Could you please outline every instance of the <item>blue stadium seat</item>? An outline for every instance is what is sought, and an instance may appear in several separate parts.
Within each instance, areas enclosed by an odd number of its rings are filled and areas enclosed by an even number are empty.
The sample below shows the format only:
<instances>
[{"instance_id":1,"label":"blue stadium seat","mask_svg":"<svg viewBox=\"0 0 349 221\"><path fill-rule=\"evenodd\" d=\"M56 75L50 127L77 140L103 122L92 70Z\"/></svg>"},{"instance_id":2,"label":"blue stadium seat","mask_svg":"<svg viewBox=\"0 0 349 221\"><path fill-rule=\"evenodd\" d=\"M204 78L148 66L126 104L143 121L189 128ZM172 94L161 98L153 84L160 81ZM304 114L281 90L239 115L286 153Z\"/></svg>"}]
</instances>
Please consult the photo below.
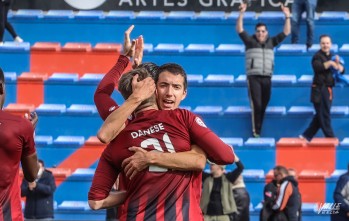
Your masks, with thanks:
<instances>
[{"instance_id":1,"label":"blue stadium seat","mask_svg":"<svg viewBox=\"0 0 349 221\"><path fill-rule=\"evenodd\" d=\"M58 205L57 209L60 210L72 211L73 212L78 211L82 211L89 210L90 209L87 201L64 201L59 205Z\"/></svg>"},{"instance_id":2,"label":"blue stadium seat","mask_svg":"<svg viewBox=\"0 0 349 221\"><path fill-rule=\"evenodd\" d=\"M244 53L245 49L245 46L242 44L221 44L215 49L215 53L222 54L239 54Z\"/></svg>"},{"instance_id":3,"label":"blue stadium seat","mask_svg":"<svg viewBox=\"0 0 349 221\"><path fill-rule=\"evenodd\" d=\"M144 46L143 50L144 54L150 53L153 52L153 44L147 43L145 43Z\"/></svg>"},{"instance_id":4,"label":"blue stadium seat","mask_svg":"<svg viewBox=\"0 0 349 221\"><path fill-rule=\"evenodd\" d=\"M285 53L289 54L298 53L303 53L307 52L307 49L305 44L283 44L278 47L276 51L279 53Z\"/></svg>"},{"instance_id":5,"label":"blue stadium seat","mask_svg":"<svg viewBox=\"0 0 349 221\"><path fill-rule=\"evenodd\" d=\"M279 11L262 11L258 17L258 20L262 21L266 21L270 22L271 21L275 21L279 22L280 20L284 20L285 18L285 14L284 16L283 12Z\"/></svg>"},{"instance_id":6,"label":"blue stadium seat","mask_svg":"<svg viewBox=\"0 0 349 221\"><path fill-rule=\"evenodd\" d=\"M256 20L256 13L253 11L248 11L244 13L244 21L249 21ZM238 16L239 16L239 12L234 11L229 14L228 13L227 19L230 20L237 20Z\"/></svg>"},{"instance_id":7,"label":"blue stadium seat","mask_svg":"<svg viewBox=\"0 0 349 221\"><path fill-rule=\"evenodd\" d=\"M4 72L4 74L6 85L6 97L4 107L11 103L17 103L17 76L16 72ZM1 62L0 64L1 66ZM4 68L3 66L2 68Z\"/></svg>"},{"instance_id":8,"label":"blue stadium seat","mask_svg":"<svg viewBox=\"0 0 349 221\"><path fill-rule=\"evenodd\" d=\"M198 106L192 111L196 114L203 115L220 115L222 113L223 107L219 106Z\"/></svg>"},{"instance_id":9,"label":"blue stadium seat","mask_svg":"<svg viewBox=\"0 0 349 221\"><path fill-rule=\"evenodd\" d=\"M158 52L167 54L168 53L179 53L184 51L184 45L182 44L165 44L161 43L159 44L154 48L154 52Z\"/></svg>"},{"instance_id":10,"label":"blue stadium seat","mask_svg":"<svg viewBox=\"0 0 349 221\"><path fill-rule=\"evenodd\" d=\"M54 145L67 146L74 146L78 147L84 144L85 140L86 139L82 136L58 136L53 142Z\"/></svg>"},{"instance_id":11,"label":"blue stadium seat","mask_svg":"<svg viewBox=\"0 0 349 221\"><path fill-rule=\"evenodd\" d=\"M349 111L349 110L348 106L332 106L331 109L331 115L342 116L344 116L348 115Z\"/></svg>"},{"instance_id":12,"label":"blue stadium seat","mask_svg":"<svg viewBox=\"0 0 349 221\"><path fill-rule=\"evenodd\" d=\"M72 19L74 18L74 14L73 10L49 10L44 16L43 18L46 19L60 20L65 19Z\"/></svg>"},{"instance_id":13,"label":"blue stadium seat","mask_svg":"<svg viewBox=\"0 0 349 221\"><path fill-rule=\"evenodd\" d=\"M320 44L313 44L308 50L308 52L314 53L321 49ZM337 53L338 51L338 44L332 44L331 49L332 52Z\"/></svg>"},{"instance_id":14,"label":"blue stadium seat","mask_svg":"<svg viewBox=\"0 0 349 221\"><path fill-rule=\"evenodd\" d=\"M35 136L35 138L34 138L36 146L44 146L51 145L53 142L53 137L51 136Z\"/></svg>"},{"instance_id":15,"label":"blue stadium seat","mask_svg":"<svg viewBox=\"0 0 349 221\"><path fill-rule=\"evenodd\" d=\"M290 115L313 115L315 112L314 108L311 106L293 106L288 110L287 114Z\"/></svg>"},{"instance_id":16,"label":"blue stadium seat","mask_svg":"<svg viewBox=\"0 0 349 221\"><path fill-rule=\"evenodd\" d=\"M340 46L339 52L345 53L349 53L349 44L343 44L341 48Z\"/></svg>"},{"instance_id":17,"label":"blue stadium seat","mask_svg":"<svg viewBox=\"0 0 349 221\"><path fill-rule=\"evenodd\" d=\"M89 168L79 168L75 170L69 178L69 181L75 180L80 181L92 181L95 171L95 169Z\"/></svg>"},{"instance_id":18,"label":"blue stadium seat","mask_svg":"<svg viewBox=\"0 0 349 221\"><path fill-rule=\"evenodd\" d=\"M340 146L345 147L349 147L349 137L346 137L348 138L344 138L340 143Z\"/></svg>"},{"instance_id":19,"label":"blue stadium seat","mask_svg":"<svg viewBox=\"0 0 349 221\"><path fill-rule=\"evenodd\" d=\"M193 54L202 53L213 53L215 49L215 48L213 44L189 44L184 50L184 52L189 53L195 53Z\"/></svg>"},{"instance_id":20,"label":"blue stadium seat","mask_svg":"<svg viewBox=\"0 0 349 221\"><path fill-rule=\"evenodd\" d=\"M204 80L204 84L207 86L232 86L234 82L234 76L232 75L223 75L209 74Z\"/></svg>"},{"instance_id":21,"label":"blue stadium seat","mask_svg":"<svg viewBox=\"0 0 349 221\"><path fill-rule=\"evenodd\" d=\"M206 21L212 22L221 21L225 20L225 16L226 16L224 11L202 11L197 15L196 19L199 21Z\"/></svg>"},{"instance_id":22,"label":"blue stadium seat","mask_svg":"<svg viewBox=\"0 0 349 221\"><path fill-rule=\"evenodd\" d=\"M5 81L6 83L15 81L17 80L17 76L16 72L4 72Z\"/></svg>"},{"instance_id":23,"label":"blue stadium seat","mask_svg":"<svg viewBox=\"0 0 349 221\"><path fill-rule=\"evenodd\" d=\"M347 20L348 14L346 11L323 11L320 15L319 17L319 21L342 21Z\"/></svg>"},{"instance_id":24,"label":"blue stadium seat","mask_svg":"<svg viewBox=\"0 0 349 221\"><path fill-rule=\"evenodd\" d=\"M245 140L244 146L247 147L274 147L275 145L275 139L273 138L248 138L246 142Z\"/></svg>"},{"instance_id":25,"label":"blue stadium seat","mask_svg":"<svg viewBox=\"0 0 349 221\"><path fill-rule=\"evenodd\" d=\"M165 15L163 11L140 11L136 17L137 20L161 20L165 18Z\"/></svg>"},{"instance_id":26,"label":"blue stadium seat","mask_svg":"<svg viewBox=\"0 0 349 221\"><path fill-rule=\"evenodd\" d=\"M179 20L184 21L193 20L195 17L195 12L193 11L171 11L166 17L167 20Z\"/></svg>"},{"instance_id":27,"label":"blue stadium seat","mask_svg":"<svg viewBox=\"0 0 349 221\"><path fill-rule=\"evenodd\" d=\"M317 211L317 204L315 203L302 203L302 208L301 208L303 212L313 212Z\"/></svg>"},{"instance_id":28,"label":"blue stadium seat","mask_svg":"<svg viewBox=\"0 0 349 221\"><path fill-rule=\"evenodd\" d=\"M44 13L43 12L42 10L30 9L18 9L17 12L13 14L13 19L36 19L43 18Z\"/></svg>"},{"instance_id":29,"label":"blue stadium seat","mask_svg":"<svg viewBox=\"0 0 349 221\"><path fill-rule=\"evenodd\" d=\"M244 75L239 75L235 80L235 86L243 86L243 87L247 86L247 79L246 75L242 74Z\"/></svg>"},{"instance_id":30,"label":"blue stadium seat","mask_svg":"<svg viewBox=\"0 0 349 221\"><path fill-rule=\"evenodd\" d=\"M66 83L70 82L72 83L77 82L79 78L79 74L75 73L53 73L47 80L46 82L49 83Z\"/></svg>"},{"instance_id":31,"label":"blue stadium seat","mask_svg":"<svg viewBox=\"0 0 349 221\"><path fill-rule=\"evenodd\" d=\"M30 44L27 42L17 43L19 42L13 42L5 41L3 45L0 45L0 52L26 52L30 51Z\"/></svg>"},{"instance_id":32,"label":"blue stadium seat","mask_svg":"<svg viewBox=\"0 0 349 221\"><path fill-rule=\"evenodd\" d=\"M335 189L337 181L338 181L339 177L343 174L347 172L347 169L335 169L330 176L326 178L326 202L333 202L333 193ZM346 167L347 166L347 162L345 162ZM338 154L337 155L338 157Z\"/></svg>"},{"instance_id":33,"label":"blue stadium seat","mask_svg":"<svg viewBox=\"0 0 349 221\"><path fill-rule=\"evenodd\" d=\"M42 104L35 110L38 114L39 115L43 114L48 115L55 115L60 114L66 112L66 105L64 104Z\"/></svg>"},{"instance_id":34,"label":"blue stadium seat","mask_svg":"<svg viewBox=\"0 0 349 221\"><path fill-rule=\"evenodd\" d=\"M225 143L234 147L242 147L243 145L243 138L237 137L220 137L221 140Z\"/></svg>"},{"instance_id":35,"label":"blue stadium seat","mask_svg":"<svg viewBox=\"0 0 349 221\"><path fill-rule=\"evenodd\" d=\"M245 169L242 174L244 178L258 178L263 179L265 176L264 170L258 169Z\"/></svg>"},{"instance_id":36,"label":"blue stadium seat","mask_svg":"<svg viewBox=\"0 0 349 221\"><path fill-rule=\"evenodd\" d=\"M100 73L86 73L79 79L79 83L93 83L97 85L102 79L104 76L104 74Z\"/></svg>"},{"instance_id":37,"label":"blue stadium seat","mask_svg":"<svg viewBox=\"0 0 349 221\"><path fill-rule=\"evenodd\" d=\"M272 78L272 85L275 86L290 86L294 85L297 81L297 79L296 75L273 75Z\"/></svg>"},{"instance_id":38,"label":"blue stadium seat","mask_svg":"<svg viewBox=\"0 0 349 221\"><path fill-rule=\"evenodd\" d=\"M73 104L66 110L67 114L83 116L81 115L92 115L96 113L97 113L97 109L95 105L87 105L77 104Z\"/></svg>"},{"instance_id":39,"label":"blue stadium seat","mask_svg":"<svg viewBox=\"0 0 349 221\"><path fill-rule=\"evenodd\" d=\"M79 10L75 15L75 19L80 20L97 20L102 19L104 18L104 14L102 10L93 10L85 11Z\"/></svg>"},{"instance_id":40,"label":"blue stadium seat","mask_svg":"<svg viewBox=\"0 0 349 221\"><path fill-rule=\"evenodd\" d=\"M230 106L225 110L224 111L224 115L237 115L235 116L244 115L250 115L251 113L251 108L248 106Z\"/></svg>"},{"instance_id":41,"label":"blue stadium seat","mask_svg":"<svg viewBox=\"0 0 349 221\"><path fill-rule=\"evenodd\" d=\"M191 107L189 106L179 106L180 109L184 109L190 111L191 111Z\"/></svg>"},{"instance_id":42,"label":"blue stadium seat","mask_svg":"<svg viewBox=\"0 0 349 221\"><path fill-rule=\"evenodd\" d=\"M286 107L284 106L268 106L266 110L266 114L269 115L279 116L286 115L287 111L286 112Z\"/></svg>"},{"instance_id":43,"label":"blue stadium seat","mask_svg":"<svg viewBox=\"0 0 349 221\"><path fill-rule=\"evenodd\" d=\"M111 10L113 11L109 11L109 12L105 17L106 20L127 20L134 19L135 17L135 15L133 11L117 11Z\"/></svg>"},{"instance_id":44,"label":"blue stadium seat","mask_svg":"<svg viewBox=\"0 0 349 221\"><path fill-rule=\"evenodd\" d=\"M313 79L313 75L302 75L297 81L297 85L306 86L310 86L312 83Z\"/></svg>"},{"instance_id":45,"label":"blue stadium seat","mask_svg":"<svg viewBox=\"0 0 349 221\"><path fill-rule=\"evenodd\" d=\"M188 85L191 86L197 86L202 84L203 82L203 75L189 74L187 76Z\"/></svg>"}]
</instances>

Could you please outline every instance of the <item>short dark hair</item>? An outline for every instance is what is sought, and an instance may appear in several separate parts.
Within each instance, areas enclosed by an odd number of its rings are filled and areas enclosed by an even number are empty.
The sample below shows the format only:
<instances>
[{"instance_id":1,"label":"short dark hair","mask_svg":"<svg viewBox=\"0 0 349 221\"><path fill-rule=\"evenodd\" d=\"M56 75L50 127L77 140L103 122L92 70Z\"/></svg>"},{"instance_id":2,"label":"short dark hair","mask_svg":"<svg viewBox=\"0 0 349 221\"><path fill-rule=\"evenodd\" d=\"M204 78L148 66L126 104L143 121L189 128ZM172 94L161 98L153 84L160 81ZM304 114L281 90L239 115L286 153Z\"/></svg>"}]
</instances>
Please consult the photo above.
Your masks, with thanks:
<instances>
[{"instance_id":1,"label":"short dark hair","mask_svg":"<svg viewBox=\"0 0 349 221\"><path fill-rule=\"evenodd\" d=\"M183 76L184 80L183 84L184 88L184 90L187 90L187 75L185 71L182 66L179 65L175 63L168 63L161 65L158 70L154 80L155 80L155 83L157 83L159 78L159 75L163 72L167 71L175 75L179 75Z\"/></svg>"},{"instance_id":2,"label":"short dark hair","mask_svg":"<svg viewBox=\"0 0 349 221\"><path fill-rule=\"evenodd\" d=\"M278 166L274 167L274 170L276 170L280 172L285 175L288 175L288 169L287 171L286 167L280 165L276 165Z\"/></svg>"},{"instance_id":3,"label":"short dark hair","mask_svg":"<svg viewBox=\"0 0 349 221\"><path fill-rule=\"evenodd\" d=\"M159 68L159 66L152 62L146 62L141 64L137 67L140 68L144 68L152 75L153 79L154 79L156 75Z\"/></svg>"},{"instance_id":4,"label":"short dark hair","mask_svg":"<svg viewBox=\"0 0 349 221\"><path fill-rule=\"evenodd\" d=\"M0 83L4 83L5 81L4 73L2 69L0 67Z\"/></svg>"},{"instance_id":5,"label":"short dark hair","mask_svg":"<svg viewBox=\"0 0 349 221\"><path fill-rule=\"evenodd\" d=\"M319 41L321 41L321 39L327 37L331 39L331 37L327 34L322 34L321 36L320 34Z\"/></svg>"},{"instance_id":6,"label":"short dark hair","mask_svg":"<svg viewBox=\"0 0 349 221\"><path fill-rule=\"evenodd\" d=\"M38 158L38 162L41 163L44 168L45 164L43 160L39 159Z\"/></svg>"},{"instance_id":7,"label":"short dark hair","mask_svg":"<svg viewBox=\"0 0 349 221\"><path fill-rule=\"evenodd\" d=\"M269 30L267 28L267 25L264 23L260 22L256 24L255 29L256 31L257 29L258 28L263 26L267 29L265 30Z\"/></svg>"}]
</instances>

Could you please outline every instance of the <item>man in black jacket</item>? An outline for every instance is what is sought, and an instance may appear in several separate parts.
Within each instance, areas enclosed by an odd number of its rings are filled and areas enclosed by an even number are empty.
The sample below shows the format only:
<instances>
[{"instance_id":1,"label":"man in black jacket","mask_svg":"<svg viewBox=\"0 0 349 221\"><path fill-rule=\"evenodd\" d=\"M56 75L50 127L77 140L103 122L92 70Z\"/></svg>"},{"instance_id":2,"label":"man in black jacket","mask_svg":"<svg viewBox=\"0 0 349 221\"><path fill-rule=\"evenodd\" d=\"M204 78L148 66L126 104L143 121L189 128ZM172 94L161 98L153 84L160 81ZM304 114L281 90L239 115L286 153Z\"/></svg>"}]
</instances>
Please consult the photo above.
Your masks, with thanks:
<instances>
[{"instance_id":1,"label":"man in black jacket","mask_svg":"<svg viewBox=\"0 0 349 221\"><path fill-rule=\"evenodd\" d=\"M331 59L333 55L331 52L331 44L332 46L331 38L327 35L320 35L320 43L321 49L313 56L312 61L312 65L314 72L314 76L311 91L311 101L313 105L316 112L310 124L300 137L305 139L309 141L313 138L319 129L321 128L326 138L327 137L335 137L331 124L331 120L330 111L332 105L333 95L332 88L335 84L331 69L332 68L338 71L342 74L344 74L344 69L343 65L339 61L339 57L333 61Z\"/></svg>"},{"instance_id":2,"label":"man in black jacket","mask_svg":"<svg viewBox=\"0 0 349 221\"><path fill-rule=\"evenodd\" d=\"M45 169L43 160L39 160L40 168L38 174L38 178L33 182L27 182L24 178L21 187L21 196L26 197L26 201L24 215L26 221L33 220L40 220L42 219L49 220L54 218L53 207L53 198L54 192L56 188L55 180L53 175L50 171Z\"/></svg>"}]
</instances>

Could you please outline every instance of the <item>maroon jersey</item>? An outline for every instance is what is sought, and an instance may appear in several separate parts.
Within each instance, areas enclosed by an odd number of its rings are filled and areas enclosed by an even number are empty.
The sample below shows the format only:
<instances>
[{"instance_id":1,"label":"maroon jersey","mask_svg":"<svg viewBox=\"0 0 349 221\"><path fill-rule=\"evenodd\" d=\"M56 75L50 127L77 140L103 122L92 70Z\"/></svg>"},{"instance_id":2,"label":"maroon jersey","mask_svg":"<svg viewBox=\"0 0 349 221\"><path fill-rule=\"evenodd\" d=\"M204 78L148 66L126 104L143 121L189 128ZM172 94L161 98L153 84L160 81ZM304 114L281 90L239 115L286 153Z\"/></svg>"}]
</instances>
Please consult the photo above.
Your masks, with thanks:
<instances>
[{"instance_id":1,"label":"maroon jersey","mask_svg":"<svg viewBox=\"0 0 349 221\"><path fill-rule=\"evenodd\" d=\"M106 198L118 174L123 175L121 165L122 161L133 154L127 149L132 146L139 146L149 151L172 152L170 153L189 151L191 144L196 144L202 148L208 155L209 159L220 164L228 164L234 162L234 155L231 147L225 144L209 129L205 125L202 120L192 113L186 110L177 109L161 111L155 110L150 110L139 113L135 119L110 143L104 151L99 162L92 184L89 194L89 200L101 200ZM141 172L131 181L124 177L126 188L128 194L127 199L122 208L120 220L153 220L162 221L203 220L202 214L199 205L201 193L201 172L188 172L168 170L168 169L151 166L146 170Z\"/></svg>"},{"instance_id":2,"label":"maroon jersey","mask_svg":"<svg viewBox=\"0 0 349 221\"><path fill-rule=\"evenodd\" d=\"M15 221L23 221L20 195L19 170L19 165L22 157L26 157L35 153L36 152L35 148L33 135L34 133L33 127L29 121L21 117L15 116L0 110L0 169L1 173L0 180L0 221L6 221L10 220Z\"/></svg>"}]
</instances>

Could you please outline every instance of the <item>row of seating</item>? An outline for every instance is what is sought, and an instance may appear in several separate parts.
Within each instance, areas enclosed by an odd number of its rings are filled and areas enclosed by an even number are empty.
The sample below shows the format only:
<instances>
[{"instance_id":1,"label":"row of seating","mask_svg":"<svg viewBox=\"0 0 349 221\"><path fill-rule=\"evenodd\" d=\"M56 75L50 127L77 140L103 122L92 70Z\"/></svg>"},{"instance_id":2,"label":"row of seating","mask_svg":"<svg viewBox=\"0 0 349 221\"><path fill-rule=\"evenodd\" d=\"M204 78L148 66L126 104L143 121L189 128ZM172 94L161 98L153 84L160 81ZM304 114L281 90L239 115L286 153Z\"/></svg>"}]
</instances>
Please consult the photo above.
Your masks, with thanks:
<instances>
[{"instance_id":1,"label":"row of seating","mask_svg":"<svg viewBox=\"0 0 349 221\"><path fill-rule=\"evenodd\" d=\"M58 20L61 19L96 20L100 19L115 20L124 20L129 19L146 20L153 19L160 20L164 19L169 20L182 20L186 21L191 20L205 21L236 20L239 14L238 12L233 12L229 13L222 11L204 11L197 13L193 11L174 11L167 13L160 11L141 11L137 13L132 11L113 11L105 12L100 10L80 11L75 12L72 10L48 10L47 12L40 10L21 9L16 11L11 11L8 16L12 19L54 19ZM257 19L262 20L273 20L277 21L284 18L284 14L281 12L264 11L258 14L254 12L245 12L245 18L253 20ZM325 11L317 15L315 19L321 21L343 21L348 20L348 13L344 11Z\"/></svg>"}]
</instances>

